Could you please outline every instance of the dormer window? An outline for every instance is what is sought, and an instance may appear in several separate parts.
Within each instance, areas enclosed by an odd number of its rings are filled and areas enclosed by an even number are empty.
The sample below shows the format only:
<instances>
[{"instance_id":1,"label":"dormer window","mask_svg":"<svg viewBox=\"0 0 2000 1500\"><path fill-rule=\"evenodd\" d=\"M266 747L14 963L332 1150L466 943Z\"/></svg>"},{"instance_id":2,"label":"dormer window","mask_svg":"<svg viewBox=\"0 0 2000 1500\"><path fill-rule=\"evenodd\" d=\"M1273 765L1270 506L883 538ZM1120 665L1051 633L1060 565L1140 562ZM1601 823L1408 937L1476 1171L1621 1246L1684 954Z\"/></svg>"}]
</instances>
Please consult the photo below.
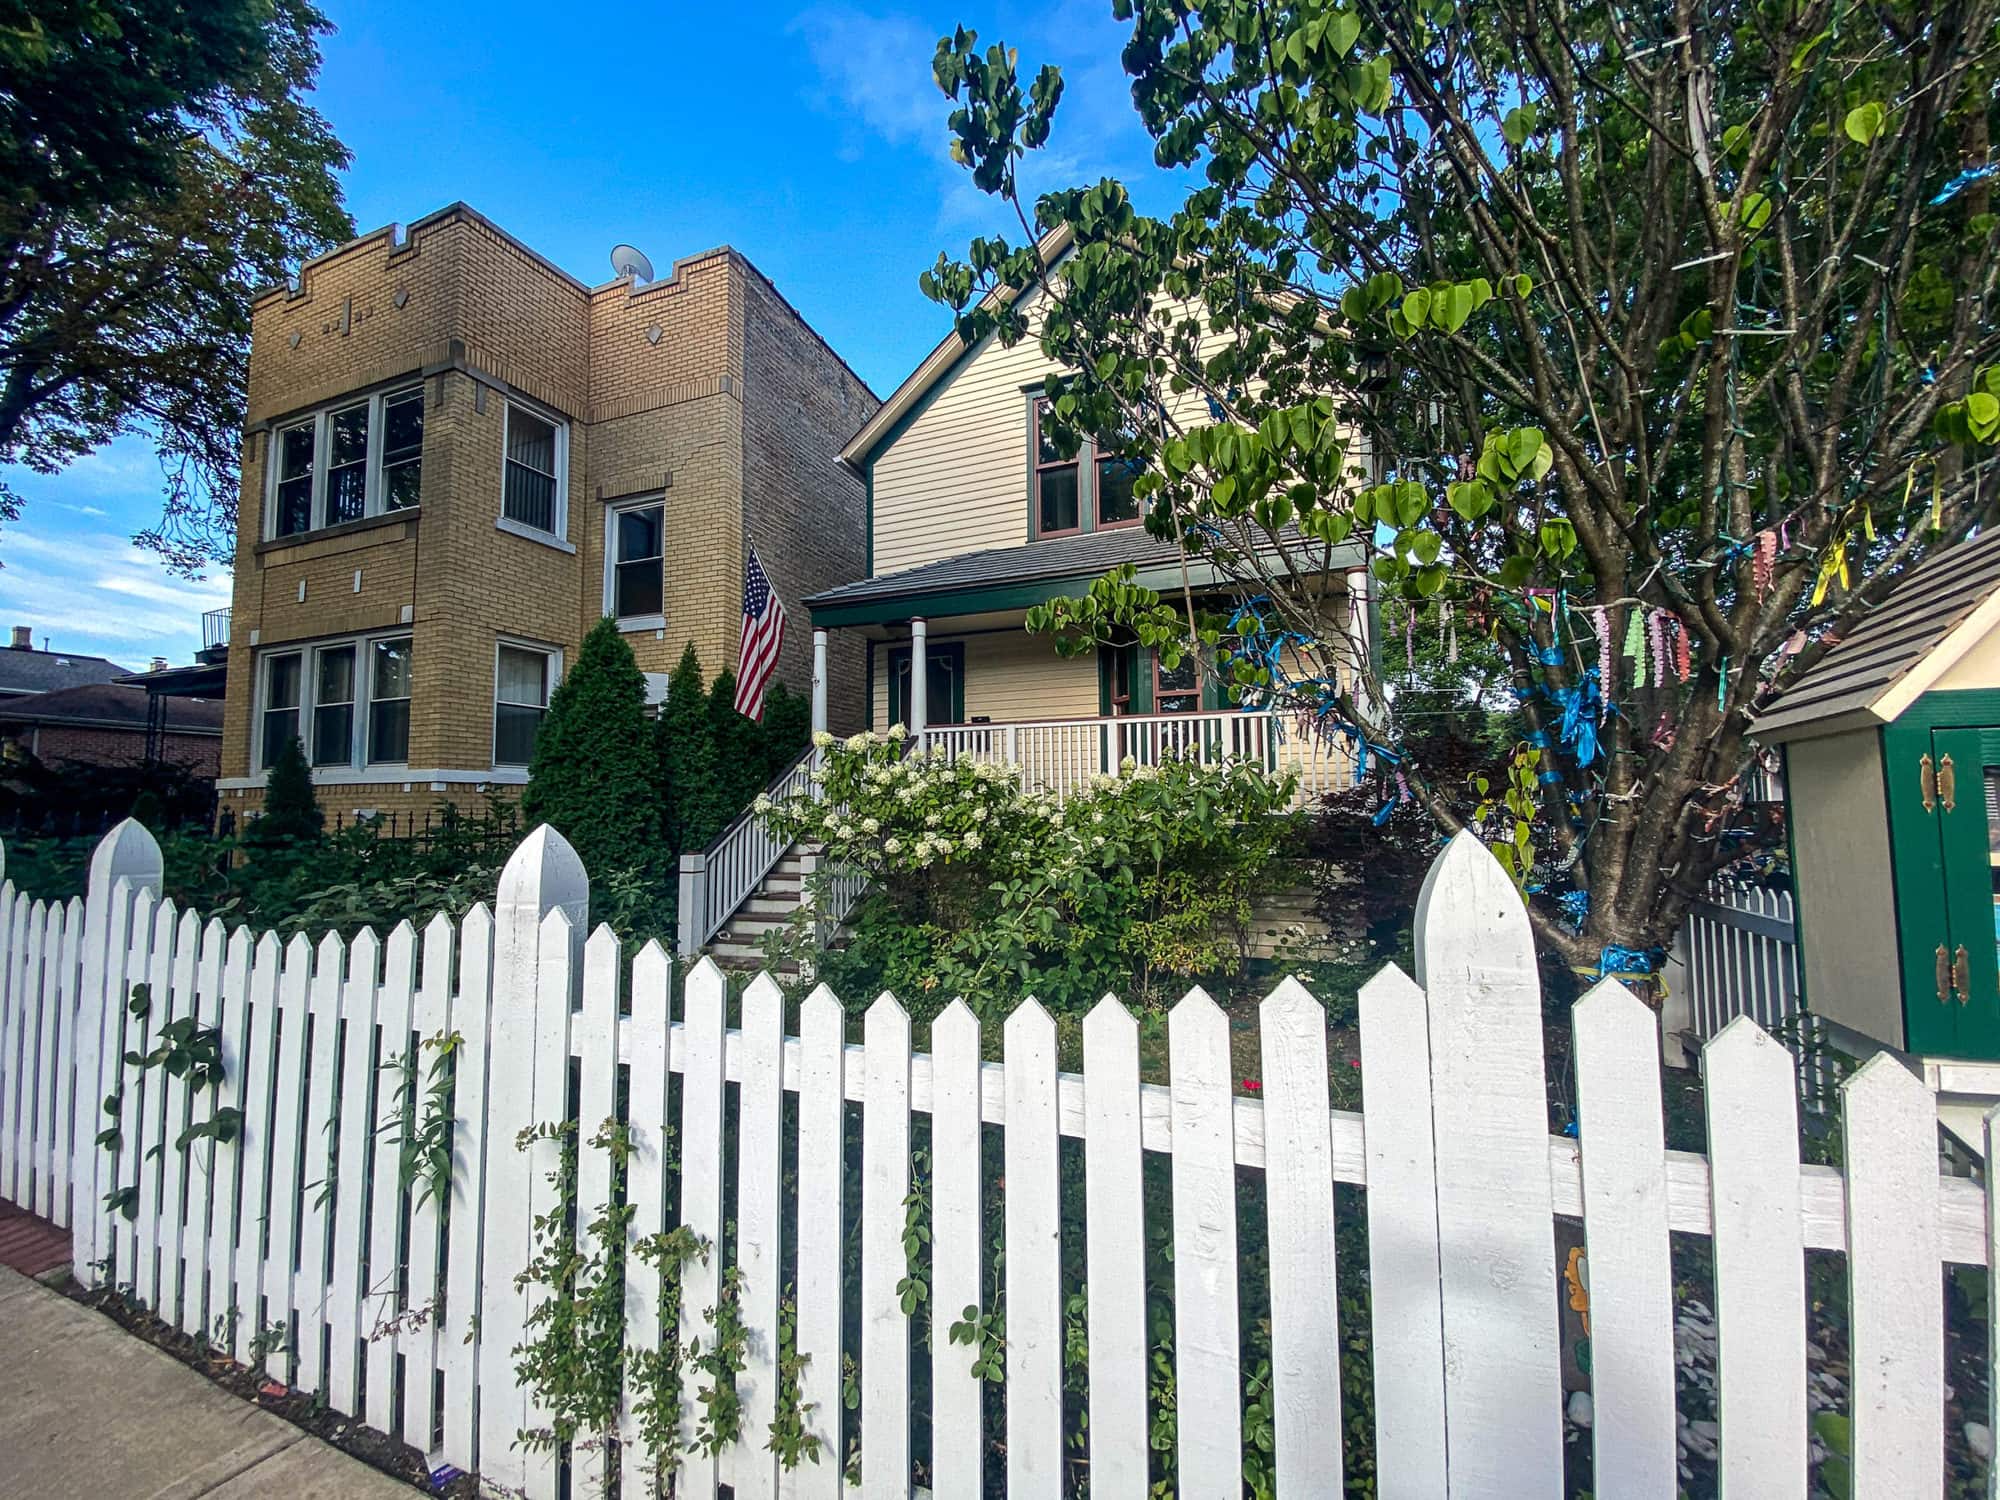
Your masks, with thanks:
<instances>
[{"instance_id":1,"label":"dormer window","mask_svg":"<svg viewBox=\"0 0 2000 1500\"><path fill-rule=\"evenodd\" d=\"M1050 405L1046 398L1036 398L1033 409L1034 478L1038 509L1038 532L1043 538L1081 530L1081 509L1080 464L1076 455L1064 457L1045 430L1045 416Z\"/></svg>"},{"instance_id":2,"label":"dormer window","mask_svg":"<svg viewBox=\"0 0 2000 1500\"><path fill-rule=\"evenodd\" d=\"M1145 508L1134 492L1134 484L1145 466L1114 451L1126 445L1118 439L1084 442L1077 453L1064 456L1048 432L1049 399L1036 395L1031 403L1031 537L1039 539L1140 524Z\"/></svg>"}]
</instances>

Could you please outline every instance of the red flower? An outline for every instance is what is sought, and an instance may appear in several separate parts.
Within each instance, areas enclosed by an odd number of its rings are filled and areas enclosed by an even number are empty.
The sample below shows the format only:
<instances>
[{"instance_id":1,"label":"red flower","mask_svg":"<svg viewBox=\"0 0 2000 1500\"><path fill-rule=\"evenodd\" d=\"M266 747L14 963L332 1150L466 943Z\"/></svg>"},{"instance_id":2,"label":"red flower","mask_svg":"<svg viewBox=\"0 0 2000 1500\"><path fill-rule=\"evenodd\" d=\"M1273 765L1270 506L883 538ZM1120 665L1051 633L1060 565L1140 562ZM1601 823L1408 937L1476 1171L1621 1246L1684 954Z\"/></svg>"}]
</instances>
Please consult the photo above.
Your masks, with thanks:
<instances>
[{"instance_id":1,"label":"red flower","mask_svg":"<svg viewBox=\"0 0 2000 1500\"><path fill-rule=\"evenodd\" d=\"M1247 1091L1261 1091L1261 1084L1258 1080L1252 1079L1244 1079L1241 1086Z\"/></svg>"}]
</instances>

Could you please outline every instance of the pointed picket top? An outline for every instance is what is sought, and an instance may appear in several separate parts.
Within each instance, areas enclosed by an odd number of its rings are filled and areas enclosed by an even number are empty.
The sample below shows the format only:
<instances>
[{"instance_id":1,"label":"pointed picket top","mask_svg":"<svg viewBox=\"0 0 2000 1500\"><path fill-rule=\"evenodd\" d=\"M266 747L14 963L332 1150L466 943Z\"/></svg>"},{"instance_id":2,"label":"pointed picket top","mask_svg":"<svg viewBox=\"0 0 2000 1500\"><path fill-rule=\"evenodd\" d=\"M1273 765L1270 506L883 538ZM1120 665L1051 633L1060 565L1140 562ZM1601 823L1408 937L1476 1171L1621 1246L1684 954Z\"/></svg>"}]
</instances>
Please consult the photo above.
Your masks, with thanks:
<instances>
[{"instance_id":1,"label":"pointed picket top","mask_svg":"<svg viewBox=\"0 0 2000 1500\"><path fill-rule=\"evenodd\" d=\"M607 924L600 922L590 933L585 946L585 965L594 972L601 967L607 970L611 976L613 993L616 994L621 976L622 941Z\"/></svg>"},{"instance_id":2,"label":"pointed picket top","mask_svg":"<svg viewBox=\"0 0 2000 1500\"><path fill-rule=\"evenodd\" d=\"M372 927L362 927L348 945L349 977L356 980L374 980L380 974L380 963L381 943Z\"/></svg>"},{"instance_id":3,"label":"pointed picket top","mask_svg":"<svg viewBox=\"0 0 2000 1500\"><path fill-rule=\"evenodd\" d=\"M206 958L211 952L219 957L228 941L228 930L222 918L218 916L211 916L202 929L202 952Z\"/></svg>"},{"instance_id":4,"label":"pointed picket top","mask_svg":"<svg viewBox=\"0 0 2000 1500\"><path fill-rule=\"evenodd\" d=\"M1054 1019L1037 997L1030 995L1022 1000L1007 1017L1003 1025L1004 1045L1011 1045L1017 1037L1024 1043L1031 1043L1045 1035L1053 1035L1055 1027Z\"/></svg>"},{"instance_id":5,"label":"pointed picket top","mask_svg":"<svg viewBox=\"0 0 2000 1500\"><path fill-rule=\"evenodd\" d=\"M163 854L155 836L138 820L128 817L104 836L93 851L88 874L88 889L110 891L120 878L129 879L135 884L148 883L157 889L163 875ZM4 873L4 857L0 857L0 873Z\"/></svg>"},{"instance_id":6,"label":"pointed picket top","mask_svg":"<svg viewBox=\"0 0 2000 1500\"><path fill-rule=\"evenodd\" d=\"M1597 1025L1631 1025L1635 1020L1649 1028L1657 1027L1657 1014L1617 978L1604 978L1595 983L1572 1007L1574 1021L1588 1020Z\"/></svg>"},{"instance_id":7,"label":"pointed picket top","mask_svg":"<svg viewBox=\"0 0 2000 1500\"><path fill-rule=\"evenodd\" d=\"M660 1003L660 1014L664 1019L670 987L671 957L657 940L649 939L638 952L632 963L630 1001L634 1015L640 1014L643 1006L650 1007L657 996Z\"/></svg>"},{"instance_id":8,"label":"pointed picket top","mask_svg":"<svg viewBox=\"0 0 2000 1500\"><path fill-rule=\"evenodd\" d=\"M226 943L226 955L225 962L231 967L248 963L255 943L252 933L247 926L239 925L229 932Z\"/></svg>"},{"instance_id":9,"label":"pointed picket top","mask_svg":"<svg viewBox=\"0 0 2000 1500\"><path fill-rule=\"evenodd\" d=\"M407 918L398 921L392 929L384 946L386 971L391 977L407 972L417 951L417 933L412 923ZM450 927L447 921L446 930Z\"/></svg>"},{"instance_id":10,"label":"pointed picket top","mask_svg":"<svg viewBox=\"0 0 2000 1500\"><path fill-rule=\"evenodd\" d=\"M310 966L313 956L313 946L309 938L302 932L293 934L284 946L284 961L288 969L295 965L303 969Z\"/></svg>"},{"instance_id":11,"label":"pointed picket top","mask_svg":"<svg viewBox=\"0 0 2000 1500\"><path fill-rule=\"evenodd\" d=\"M562 906L555 906L545 912L539 924L540 941L544 955L556 952L569 953L572 949L576 928L576 924L570 912Z\"/></svg>"},{"instance_id":12,"label":"pointed picket top","mask_svg":"<svg viewBox=\"0 0 2000 1500\"><path fill-rule=\"evenodd\" d=\"M1129 1039L1135 1043L1139 1024L1115 994L1108 992L1084 1016L1081 1028L1086 1050L1094 1045L1116 1047Z\"/></svg>"},{"instance_id":13,"label":"pointed picket top","mask_svg":"<svg viewBox=\"0 0 2000 1500\"><path fill-rule=\"evenodd\" d=\"M815 986L803 1002L801 1008L801 1020L802 1030L811 1029L814 1024L829 1025L839 1028L844 1024L844 1007L829 987L823 983Z\"/></svg>"},{"instance_id":14,"label":"pointed picket top","mask_svg":"<svg viewBox=\"0 0 2000 1500\"><path fill-rule=\"evenodd\" d=\"M475 923L488 928L494 920L492 907L483 900L474 903L466 912L460 923L461 931L470 929ZM438 920L448 920L440 912Z\"/></svg>"},{"instance_id":15,"label":"pointed picket top","mask_svg":"<svg viewBox=\"0 0 2000 1500\"><path fill-rule=\"evenodd\" d=\"M283 959L284 945L275 931L267 930L255 937L253 961L258 964L277 964ZM238 931L247 932L247 927Z\"/></svg>"},{"instance_id":16,"label":"pointed picket top","mask_svg":"<svg viewBox=\"0 0 2000 1500\"><path fill-rule=\"evenodd\" d=\"M1226 1025L1226 1014L1202 986L1197 985L1190 988L1182 998L1172 1006L1169 1012L1169 1023L1170 1029L1184 1016L1188 1018L1187 1024L1220 1020Z\"/></svg>"},{"instance_id":17,"label":"pointed picket top","mask_svg":"<svg viewBox=\"0 0 2000 1500\"><path fill-rule=\"evenodd\" d=\"M1535 973L1533 938L1525 906L1517 888L1485 845L1468 829L1455 834L1431 866L1420 890L1414 919L1417 983L1428 988L1431 960L1463 962L1470 957L1481 970L1515 969Z\"/></svg>"},{"instance_id":18,"label":"pointed picket top","mask_svg":"<svg viewBox=\"0 0 2000 1500\"><path fill-rule=\"evenodd\" d=\"M1702 1050L1704 1061L1704 1077L1711 1065L1719 1064L1726 1069L1760 1073L1782 1072L1787 1078L1793 1073L1794 1061L1789 1049L1766 1031L1746 1012L1734 1018L1706 1043Z\"/></svg>"},{"instance_id":19,"label":"pointed picket top","mask_svg":"<svg viewBox=\"0 0 2000 1500\"><path fill-rule=\"evenodd\" d=\"M1297 1015L1316 1016L1323 1027L1325 1020L1325 1010L1321 1003L1296 976L1288 975L1283 978L1259 1004L1260 1026L1267 1034L1275 1024Z\"/></svg>"},{"instance_id":20,"label":"pointed picket top","mask_svg":"<svg viewBox=\"0 0 2000 1500\"><path fill-rule=\"evenodd\" d=\"M436 913L424 924L423 933L424 943L427 949L432 943L451 943L457 926L447 913L441 911ZM480 906L473 910L484 910Z\"/></svg>"},{"instance_id":21,"label":"pointed picket top","mask_svg":"<svg viewBox=\"0 0 2000 1500\"><path fill-rule=\"evenodd\" d=\"M698 986L706 990L711 988L720 991L726 989L726 978L712 956L703 954L688 972L685 978L686 988L691 991Z\"/></svg>"},{"instance_id":22,"label":"pointed picket top","mask_svg":"<svg viewBox=\"0 0 2000 1500\"><path fill-rule=\"evenodd\" d=\"M767 972L760 971L745 989L742 1000L743 1010L742 1029L746 1032L753 1030L752 1015L753 1008L760 1013L756 1024L770 1025L768 1012L775 1007L781 1029L784 1000L782 989Z\"/></svg>"},{"instance_id":23,"label":"pointed picket top","mask_svg":"<svg viewBox=\"0 0 2000 1500\"><path fill-rule=\"evenodd\" d=\"M864 1013L864 1028L871 1028L878 1024L878 1016L883 1024L900 1024L907 1029L909 1022L908 1012L898 999L888 990L883 990Z\"/></svg>"},{"instance_id":24,"label":"pointed picket top","mask_svg":"<svg viewBox=\"0 0 2000 1500\"><path fill-rule=\"evenodd\" d=\"M1877 1053L1842 1082L1840 1092L1849 1107L1862 1103L1880 1112L1911 1110L1927 1114L1935 1111L1935 1097L1918 1076L1902 1061L1886 1050Z\"/></svg>"},{"instance_id":25,"label":"pointed picket top","mask_svg":"<svg viewBox=\"0 0 2000 1500\"><path fill-rule=\"evenodd\" d=\"M948 1040L962 1040L967 1032L976 1044L980 1024L976 1015L961 997L955 997L932 1022L931 1030L933 1050L943 1049Z\"/></svg>"},{"instance_id":26,"label":"pointed picket top","mask_svg":"<svg viewBox=\"0 0 2000 1500\"><path fill-rule=\"evenodd\" d=\"M321 978L330 972L336 976L341 975L345 951L345 946L336 932L329 931L323 934L317 946L315 976Z\"/></svg>"},{"instance_id":27,"label":"pointed picket top","mask_svg":"<svg viewBox=\"0 0 2000 1500\"><path fill-rule=\"evenodd\" d=\"M503 917L527 911L538 918L553 907L565 907L579 925L587 919L589 879L580 859L568 841L549 824L541 824L531 831L505 863L497 886L496 909Z\"/></svg>"},{"instance_id":28,"label":"pointed picket top","mask_svg":"<svg viewBox=\"0 0 2000 1500\"><path fill-rule=\"evenodd\" d=\"M1397 964L1391 960L1360 986L1358 993L1361 1027L1361 1043L1365 1051L1368 1038L1367 1013L1386 1009L1416 1009L1421 1015L1427 1003L1421 986Z\"/></svg>"}]
</instances>

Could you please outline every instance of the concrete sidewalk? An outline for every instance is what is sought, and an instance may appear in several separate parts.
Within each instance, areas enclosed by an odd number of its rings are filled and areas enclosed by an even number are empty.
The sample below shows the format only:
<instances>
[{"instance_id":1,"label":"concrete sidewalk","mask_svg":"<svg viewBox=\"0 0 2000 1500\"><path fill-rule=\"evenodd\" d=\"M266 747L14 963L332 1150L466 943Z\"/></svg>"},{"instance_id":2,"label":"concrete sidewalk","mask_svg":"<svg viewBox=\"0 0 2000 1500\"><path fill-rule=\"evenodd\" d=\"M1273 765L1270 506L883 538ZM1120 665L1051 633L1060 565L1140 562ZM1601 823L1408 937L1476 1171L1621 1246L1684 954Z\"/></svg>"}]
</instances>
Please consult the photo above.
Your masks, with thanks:
<instances>
[{"instance_id":1,"label":"concrete sidewalk","mask_svg":"<svg viewBox=\"0 0 2000 1500\"><path fill-rule=\"evenodd\" d=\"M274 1415L237 1398L97 1313L0 1266L0 1495L28 1500L75 1495L233 1500L281 1494L287 1500L406 1500L418 1491L361 1463Z\"/></svg>"}]
</instances>

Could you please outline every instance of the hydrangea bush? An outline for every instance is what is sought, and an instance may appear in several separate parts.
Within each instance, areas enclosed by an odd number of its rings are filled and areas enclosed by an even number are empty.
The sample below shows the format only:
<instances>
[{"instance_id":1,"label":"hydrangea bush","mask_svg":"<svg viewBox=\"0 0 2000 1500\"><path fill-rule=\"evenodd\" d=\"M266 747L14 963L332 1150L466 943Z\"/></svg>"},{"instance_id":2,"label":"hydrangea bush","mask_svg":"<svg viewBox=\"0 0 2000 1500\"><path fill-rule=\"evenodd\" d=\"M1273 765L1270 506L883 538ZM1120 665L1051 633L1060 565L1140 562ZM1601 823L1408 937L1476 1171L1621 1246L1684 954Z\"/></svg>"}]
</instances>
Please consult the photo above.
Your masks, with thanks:
<instances>
[{"instance_id":1,"label":"hydrangea bush","mask_svg":"<svg viewBox=\"0 0 2000 1500\"><path fill-rule=\"evenodd\" d=\"M1085 1010L1108 990L1137 1001L1175 998L1190 980L1239 968L1253 898L1270 880L1269 864L1289 835L1292 781L1245 763L1202 765L1182 758L1147 767L1129 761L1063 800L1024 791L1012 767L912 750L900 725L883 734L820 735L816 795L756 807L779 835L821 846L826 865L866 873L871 890L851 915L845 949L818 958L819 972L842 994L867 997L886 987L924 1014L961 995L986 1014L1000 1015L1029 993L1059 1012Z\"/></svg>"}]
</instances>

